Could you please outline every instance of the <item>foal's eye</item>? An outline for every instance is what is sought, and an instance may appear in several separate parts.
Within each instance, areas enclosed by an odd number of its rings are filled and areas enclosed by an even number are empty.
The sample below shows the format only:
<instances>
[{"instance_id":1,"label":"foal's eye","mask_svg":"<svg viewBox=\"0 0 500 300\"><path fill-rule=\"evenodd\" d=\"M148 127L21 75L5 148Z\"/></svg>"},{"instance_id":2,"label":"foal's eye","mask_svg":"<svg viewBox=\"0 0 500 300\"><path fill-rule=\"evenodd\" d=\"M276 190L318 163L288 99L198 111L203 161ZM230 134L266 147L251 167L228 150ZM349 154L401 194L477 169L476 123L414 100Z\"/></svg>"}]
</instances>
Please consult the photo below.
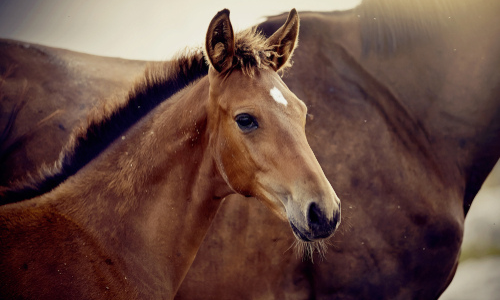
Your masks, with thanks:
<instances>
[{"instance_id":1,"label":"foal's eye","mask_svg":"<svg viewBox=\"0 0 500 300\"><path fill-rule=\"evenodd\" d=\"M249 114L243 113L236 116L235 120L239 127L243 132L249 132L254 130L258 128L258 124L255 118Z\"/></svg>"}]
</instances>

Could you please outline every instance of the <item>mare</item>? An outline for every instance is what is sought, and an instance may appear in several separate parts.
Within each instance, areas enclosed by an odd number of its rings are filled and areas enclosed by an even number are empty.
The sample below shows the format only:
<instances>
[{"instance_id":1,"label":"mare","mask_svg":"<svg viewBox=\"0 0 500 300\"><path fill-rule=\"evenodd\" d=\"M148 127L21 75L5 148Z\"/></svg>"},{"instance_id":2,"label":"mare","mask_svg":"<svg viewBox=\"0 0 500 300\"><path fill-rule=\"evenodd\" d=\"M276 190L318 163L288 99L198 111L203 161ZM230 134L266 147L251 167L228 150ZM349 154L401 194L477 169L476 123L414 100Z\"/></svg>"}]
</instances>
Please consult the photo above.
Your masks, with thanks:
<instances>
[{"instance_id":1,"label":"mare","mask_svg":"<svg viewBox=\"0 0 500 300\"><path fill-rule=\"evenodd\" d=\"M136 298L173 299L223 199L232 193L258 198L279 215L287 218L294 234L303 242L314 242L331 236L340 223L340 203L307 142L305 134L306 106L286 86L276 72L288 66L296 44L299 27L298 13L292 9L283 26L267 39L250 30L234 35L227 9L214 16L207 31L204 56L202 50L194 50L169 63L149 66L142 81L138 82L125 100L117 103L106 102L89 115L87 124L75 130L54 166L42 169L40 173L1 191L3 203L15 202L0 206L0 298L47 299L131 299Z\"/></svg>"},{"instance_id":2,"label":"mare","mask_svg":"<svg viewBox=\"0 0 500 300\"><path fill-rule=\"evenodd\" d=\"M301 46L294 52L292 68L284 74L283 80L308 105L307 138L322 168L343 199L343 225L329 242L331 245L323 260L316 254L314 262L304 261L289 249L294 240L287 223L277 218L258 202L230 195L221 206L176 297L180 299L437 299L453 277L460 249L465 215L477 191L500 154L500 46L499 1L366 0L357 8L343 12L301 13ZM270 18L260 26L269 35L284 22L285 15ZM31 58L39 46L13 48ZM110 69L129 68L103 58ZM101 74L88 72L80 81L92 80ZM49 90L38 94L47 102L51 101ZM30 156L34 165L42 161L42 156ZM33 67L46 63L42 58L32 63ZM53 64L48 75L63 66ZM52 143L51 137L45 137L45 143ZM12 156L22 155L20 148ZM48 54L56 50L43 48ZM89 62L99 58L87 57Z\"/></svg>"}]
</instances>

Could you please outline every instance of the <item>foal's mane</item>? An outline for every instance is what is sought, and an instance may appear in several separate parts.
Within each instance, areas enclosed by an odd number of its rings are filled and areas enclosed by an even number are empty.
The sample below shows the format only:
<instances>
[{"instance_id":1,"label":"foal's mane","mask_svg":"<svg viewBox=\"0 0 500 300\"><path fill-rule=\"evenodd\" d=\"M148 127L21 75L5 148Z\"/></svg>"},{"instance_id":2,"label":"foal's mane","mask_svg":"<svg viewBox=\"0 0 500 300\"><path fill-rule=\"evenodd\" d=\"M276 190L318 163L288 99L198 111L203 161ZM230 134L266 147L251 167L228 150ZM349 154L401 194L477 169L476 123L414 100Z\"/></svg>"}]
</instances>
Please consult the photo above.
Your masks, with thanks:
<instances>
[{"instance_id":1,"label":"foal's mane","mask_svg":"<svg viewBox=\"0 0 500 300\"><path fill-rule=\"evenodd\" d=\"M400 49L413 46L419 43L425 43L426 39L434 35L447 28L451 28L455 26L459 23L460 18L467 17L476 17L477 6L484 6L488 0L469 0L463 1L447 0L364 0L361 4L354 9L355 14L360 18L363 53L373 52L378 53L391 54Z\"/></svg>"},{"instance_id":2,"label":"foal's mane","mask_svg":"<svg viewBox=\"0 0 500 300\"><path fill-rule=\"evenodd\" d=\"M26 178L7 187L0 187L0 205L19 201L36 197L52 190L86 165L103 151L127 130L161 103L190 84L207 75L209 67L205 60L201 49L186 51L173 61L152 63L146 68L144 76L129 92L125 102L102 102L99 107L90 112L86 123L73 131L69 141L60 154L60 159L51 166L43 166L35 176L28 174ZM235 38L235 53L230 71L239 70L249 76L253 76L259 69L273 65L268 58L271 53L262 35L253 28L237 34Z\"/></svg>"}]
</instances>

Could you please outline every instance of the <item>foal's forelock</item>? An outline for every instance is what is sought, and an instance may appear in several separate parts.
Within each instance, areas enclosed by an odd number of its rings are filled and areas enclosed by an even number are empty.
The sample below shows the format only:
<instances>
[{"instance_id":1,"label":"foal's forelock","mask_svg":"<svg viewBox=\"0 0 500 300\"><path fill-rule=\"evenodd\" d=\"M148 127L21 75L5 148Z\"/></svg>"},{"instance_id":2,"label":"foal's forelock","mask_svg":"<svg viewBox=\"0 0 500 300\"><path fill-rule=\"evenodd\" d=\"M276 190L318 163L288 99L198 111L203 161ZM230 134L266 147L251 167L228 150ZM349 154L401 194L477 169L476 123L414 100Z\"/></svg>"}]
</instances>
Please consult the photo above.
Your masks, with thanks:
<instances>
[{"instance_id":1,"label":"foal's forelock","mask_svg":"<svg viewBox=\"0 0 500 300\"><path fill-rule=\"evenodd\" d=\"M276 69L277 67L271 57L274 56L279 56L274 47L269 46L266 42L266 38L259 31L258 32L256 26L238 33L235 37L235 54L233 58L232 66L221 75L226 79L233 71L238 70L250 77L252 77L261 69L266 68ZM282 71L291 66L290 60L286 64L280 71Z\"/></svg>"}]
</instances>

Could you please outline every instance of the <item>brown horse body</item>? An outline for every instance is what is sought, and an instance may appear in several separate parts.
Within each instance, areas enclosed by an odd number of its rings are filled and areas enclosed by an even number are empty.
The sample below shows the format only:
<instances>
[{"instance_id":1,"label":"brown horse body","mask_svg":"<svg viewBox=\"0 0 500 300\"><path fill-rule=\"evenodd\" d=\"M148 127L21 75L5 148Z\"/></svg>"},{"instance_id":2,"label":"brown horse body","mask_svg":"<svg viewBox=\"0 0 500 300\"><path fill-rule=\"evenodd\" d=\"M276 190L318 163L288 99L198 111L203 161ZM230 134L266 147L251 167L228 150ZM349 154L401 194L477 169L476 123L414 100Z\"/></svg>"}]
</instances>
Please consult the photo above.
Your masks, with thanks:
<instances>
[{"instance_id":1,"label":"brown horse body","mask_svg":"<svg viewBox=\"0 0 500 300\"><path fill-rule=\"evenodd\" d=\"M276 72L285 66L295 47L300 22L294 9L284 26L266 41L251 31L234 36L229 19L229 11L223 10L214 17L207 32L206 57L210 64L209 70L200 50L170 63L156 65L147 70L144 80L136 85L124 103L109 104L90 115L87 126L76 129L55 167L44 171L43 176L2 190L4 204L25 198L30 199L0 206L0 298L47 299L173 299L222 201L227 195L236 193L257 197L280 214L288 217L294 233L305 242L320 240L331 235L339 223L339 202L307 143L304 130L306 114L306 106L288 90ZM297 164L284 164L291 156Z\"/></svg>"},{"instance_id":2,"label":"brown horse body","mask_svg":"<svg viewBox=\"0 0 500 300\"><path fill-rule=\"evenodd\" d=\"M469 1L456 8L445 0L434 6L422 1L409 3L398 1L365 1L359 9L338 13L301 13L301 46L295 52L293 69L285 74L284 82L308 105L311 116L306 127L309 142L326 174L344 200L343 211L345 218L342 234L334 237L325 259L312 263L296 257L290 247L294 240L287 225L258 203L243 199L229 198L222 205L177 295L181 299L437 299L453 277L461 242L464 217L479 187L500 155L499 127L500 59L498 4L485 1ZM283 22L284 16L277 16L261 25L265 32L271 32ZM406 11L393 8L399 4L409 6Z\"/></svg>"}]
</instances>

